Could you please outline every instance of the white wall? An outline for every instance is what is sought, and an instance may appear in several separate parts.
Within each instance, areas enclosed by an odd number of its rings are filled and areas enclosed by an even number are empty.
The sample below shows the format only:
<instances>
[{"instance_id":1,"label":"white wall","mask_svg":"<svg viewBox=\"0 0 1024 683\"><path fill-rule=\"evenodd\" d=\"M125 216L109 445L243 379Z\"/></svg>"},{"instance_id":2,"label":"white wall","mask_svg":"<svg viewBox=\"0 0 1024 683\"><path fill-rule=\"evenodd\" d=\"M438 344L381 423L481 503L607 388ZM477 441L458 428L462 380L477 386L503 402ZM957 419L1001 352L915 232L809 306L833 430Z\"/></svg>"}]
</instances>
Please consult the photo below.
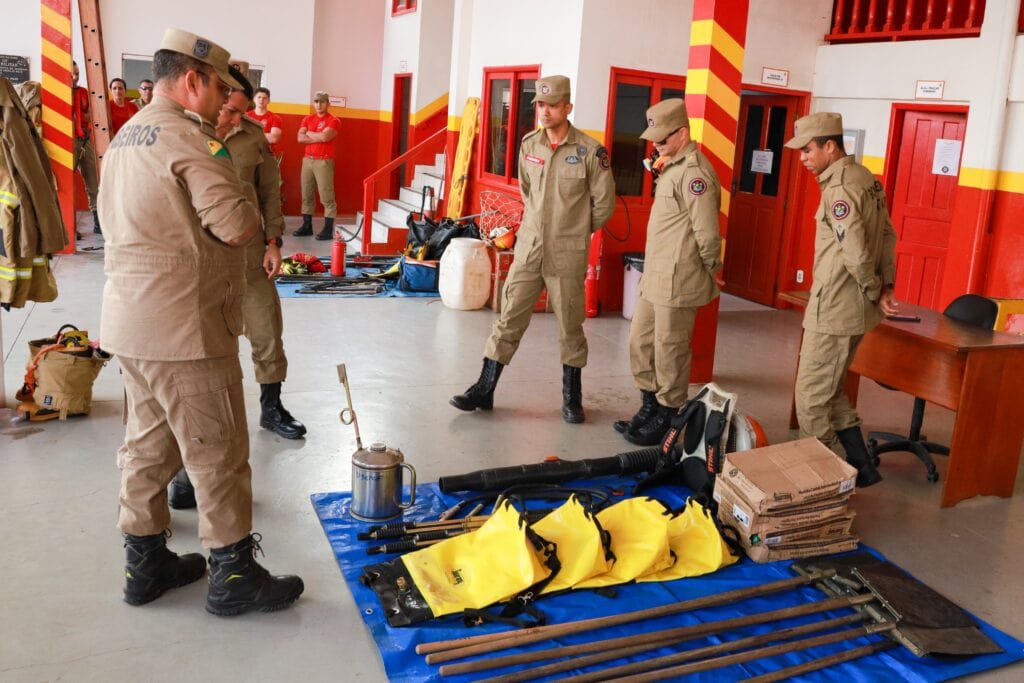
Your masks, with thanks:
<instances>
[{"instance_id":1,"label":"white wall","mask_svg":"<svg viewBox=\"0 0 1024 683\"><path fill-rule=\"evenodd\" d=\"M617 67L677 75L685 75L687 68L692 11L692 0L669 2L662 0L633 0L629 3L618 0L587 0L584 7L579 65L579 86L574 94L577 127L602 132L606 124L611 67Z\"/></svg>"},{"instance_id":2,"label":"white wall","mask_svg":"<svg viewBox=\"0 0 1024 683\"><path fill-rule=\"evenodd\" d=\"M21 0L12 7L4 7L2 25L0 25L0 52L29 58L31 80L41 81L41 20L40 3ZM75 31L73 31L73 43L75 38Z\"/></svg>"},{"instance_id":3,"label":"white wall","mask_svg":"<svg viewBox=\"0 0 1024 683\"><path fill-rule=\"evenodd\" d=\"M832 0L750 0L744 65L742 79L743 83L761 84L762 66L789 70L789 89L810 91L812 87L818 47L824 44L823 37L829 32L833 4Z\"/></svg>"},{"instance_id":4,"label":"white wall","mask_svg":"<svg viewBox=\"0 0 1024 683\"><path fill-rule=\"evenodd\" d=\"M314 22L310 91L294 102L309 102L316 91L325 89L333 96L346 97L348 108L376 111L381 108L380 75L383 56L385 6L386 2L316 0Z\"/></svg>"},{"instance_id":5,"label":"white wall","mask_svg":"<svg viewBox=\"0 0 1024 683\"><path fill-rule=\"evenodd\" d=\"M393 105L394 77L396 73L413 73L412 86L415 90L418 82L421 32L420 26L423 13L418 9L414 12L392 16L390 8L390 0L376 0L388 6L384 19L383 40L383 59L379 77L380 109L391 113Z\"/></svg>"},{"instance_id":6,"label":"white wall","mask_svg":"<svg viewBox=\"0 0 1024 683\"><path fill-rule=\"evenodd\" d=\"M418 68L413 79L413 111L418 112L448 92L451 68L454 10L455 4L450 0L421 0L417 11L421 16Z\"/></svg>"}]
</instances>

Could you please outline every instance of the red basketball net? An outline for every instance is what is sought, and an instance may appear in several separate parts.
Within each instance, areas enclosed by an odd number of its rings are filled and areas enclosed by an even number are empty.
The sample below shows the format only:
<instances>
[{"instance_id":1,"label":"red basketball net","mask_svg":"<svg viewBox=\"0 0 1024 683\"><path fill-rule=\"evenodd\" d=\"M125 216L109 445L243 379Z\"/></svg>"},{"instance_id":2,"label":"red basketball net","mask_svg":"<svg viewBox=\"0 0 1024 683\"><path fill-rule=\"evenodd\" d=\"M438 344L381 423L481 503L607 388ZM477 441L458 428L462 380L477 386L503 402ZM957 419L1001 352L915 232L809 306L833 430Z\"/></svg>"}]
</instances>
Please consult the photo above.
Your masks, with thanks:
<instances>
[{"instance_id":1,"label":"red basketball net","mask_svg":"<svg viewBox=\"0 0 1024 683\"><path fill-rule=\"evenodd\" d=\"M486 239L490 237L492 232L499 228L507 228L513 232L518 230L523 215L524 207L520 198L513 195L491 190L480 191L480 215L477 221L480 228L481 236Z\"/></svg>"}]
</instances>

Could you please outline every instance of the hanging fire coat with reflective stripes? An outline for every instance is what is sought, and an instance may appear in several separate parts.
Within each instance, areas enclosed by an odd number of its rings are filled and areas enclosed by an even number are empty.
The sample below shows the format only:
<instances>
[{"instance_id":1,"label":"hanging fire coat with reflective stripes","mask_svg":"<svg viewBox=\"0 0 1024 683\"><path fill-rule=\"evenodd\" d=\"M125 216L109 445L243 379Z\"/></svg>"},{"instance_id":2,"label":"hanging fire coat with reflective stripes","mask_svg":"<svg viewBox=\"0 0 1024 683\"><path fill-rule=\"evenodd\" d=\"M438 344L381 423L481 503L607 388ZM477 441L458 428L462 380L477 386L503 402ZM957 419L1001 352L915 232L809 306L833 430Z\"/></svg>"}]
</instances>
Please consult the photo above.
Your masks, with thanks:
<instances>
[{"instance_id":1,"label":"hanging fire coat with reflective stripes","mask_svg":"<svg viewBox=\"0 0 1024 683\"><path fill-rule=\"evenodd\" d=\"M24 107L7 80L0 78L0 225L0 305L22 308L27 300L46 302L54 300L57 294L56 284L49 266L49 257L43 247L57 251L67 243L54 189L52 172L35 129L28 120Z\"/></svg>"}]
</instances>

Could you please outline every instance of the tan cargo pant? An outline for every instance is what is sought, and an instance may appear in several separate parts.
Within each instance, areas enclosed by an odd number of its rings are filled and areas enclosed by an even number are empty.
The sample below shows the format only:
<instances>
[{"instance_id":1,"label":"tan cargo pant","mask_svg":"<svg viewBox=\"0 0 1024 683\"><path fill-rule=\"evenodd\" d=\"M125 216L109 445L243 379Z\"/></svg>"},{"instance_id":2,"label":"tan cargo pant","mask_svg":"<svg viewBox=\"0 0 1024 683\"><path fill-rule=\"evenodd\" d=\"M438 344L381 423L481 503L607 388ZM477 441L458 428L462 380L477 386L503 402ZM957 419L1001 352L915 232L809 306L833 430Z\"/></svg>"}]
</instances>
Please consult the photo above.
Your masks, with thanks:
<instances>
[{"instance_id":1,"label":"tan cargo pant","mask_svg":"<svg viewBox=\"0 0 1024 683\"><path fill-rule=\"evenodd\" d=\"M74 138L74 167L81 175L86 191L90 211L96 211L99 180L98 163L96 151L91 138Z\"/></svg>"},{"instance_id":2,"label":"tan cargo pant","mask_svg":"<svg viewBox=\"0 0 1024 683\"><path fill-rule=\"evenodd\" d=\"M285 380L287 372L287 361L282 340L283 322L280 300L273 280L269 279L262 266L262 260L266 249L261 238L246 248L246 289L242 301L243 333L250 343L256 379L259 384L279 383Z\"/></svg>"},{"instance_id":3,"label":"tan cargo pant","mask_svg":"<svg viewBox=\"0 0 1024 683\"><path fill-rule=\"evenodd\" d=\"M697 309L663 306L653 304L642 297L638 297L630 328L629 344L630 366L638 389L656 392L658 401L662 406L680 408L687 399L692 354L690 345Z\"/></svg>"},{"instance_id":4,"label":"tan cargo pant","mask_svg":"<svg viewBox=\"0 0 1024 683\"><path fill-rule=\"evenodd\" d=\"M118 451L118 465L122 472L118 526L122 532L134 535L151 535L163 532L170 525L166 488L183 464L194 486L198 509L200 539L204 548L219 548L238 542L252 531L252 498L247 425L243 398L241 369L237 356L189 361L149 361L120 357L126 392L126 427L124 443Z\"/></svg>"},{"instance_id":5,"label":"tan cargo pant","mask_svg":"<svg viewBox=\"0 0 1024 683\"><path fill-rule=\"evenodd\" d=\"M484 355L505 365L510 363L529 324L533 313L533 308L543 288L547 288L549 300L560 327L560 355L562 364L581 368L586 366L588 354L588 346L583 330L583 323L585 318L584 281L583 277L562 277L542 274L539 264L528 262L513 261L504 289L502 309L499 318L494 324L492 333L486 345Z\"/></svg>"},{"instance_id":6,"label":"tan cargo pant","mask_svg":"<svg viewBox=\"0 0 1024 683\"><path fill-rule=\"evenodd\" d=\"M308 215L315 214L315 205L316 193L319 192L320 200L323 205L325 218L334 218L336 214L336 206L334 186L334 159L314 159L310 157L303 157L301 172L301 188L302 194L301 213Z\"/></svg>"},{"instance_id":7,"label":"tan cargo pant","mask_svg":"<svg viewBox=\"0 0 1024 683\"><path fill-rule=\"evenodd\" d=\"M835 432L859 425L860 421L856 411L851 405L844 389L844 381L863 335L849 336L823 334L805 330L801 347L795 390L795 406L800 438L815 437L841 457L846 455Z\"/></svg>"}]
</instances>

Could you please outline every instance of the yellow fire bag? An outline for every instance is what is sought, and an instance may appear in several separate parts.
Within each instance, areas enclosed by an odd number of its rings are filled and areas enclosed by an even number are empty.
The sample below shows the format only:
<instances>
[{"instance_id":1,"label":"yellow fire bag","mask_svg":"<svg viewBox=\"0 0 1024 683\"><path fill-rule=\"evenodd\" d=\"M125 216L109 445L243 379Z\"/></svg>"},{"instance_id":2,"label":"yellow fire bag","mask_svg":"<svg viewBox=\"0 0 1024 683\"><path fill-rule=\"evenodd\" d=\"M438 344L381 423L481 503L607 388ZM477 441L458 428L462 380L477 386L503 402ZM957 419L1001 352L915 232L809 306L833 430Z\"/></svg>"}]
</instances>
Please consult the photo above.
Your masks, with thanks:
<instances>
[{"instance_id":1,"label":"yellow fire bag","mask_svg":"<svg viewBox=\"0 0 1024 683\"><path fill-rule=\"evenodd\" d=\"M529 527L525 516L506 500L479 529L454 537L387 562L366 567L361 580L375 591L388 616L389 625L402 626L468 610L481 609L533 590L540 591L544 582L559 569L556 548Z\"/></svg>"},{"instance_id":2,"label":"yellow fire bag","mask_svg":"<svg viewBox=\"0 0 1024 683\"><path fill-rule=\"evenodd\" d=\"M600 574L605 574L610 570L615 556L611 553L609 535L603 530L593 514L573 495L562 505L531 526L545 539L556 545L560 567L558 572L544 588L542 594L568 589L580 582Z\"/></svg>"},{"instance_id":3,"label":"yellow fire bag","mask_svg":"<svg viewBox=\"0 0 1024 683\"><path fill-rule=\"evenodd\" d=\"M668 535L670 547L675 557L675 562L672 567L637 578L638 582L667 581L681 578L697 576L713 572L737 562L740 558L732 552L722 537L709 510L690 497L681 512L673 517L668 524Z\"/></svg>"},{"instance_id":4,"label":"yellow fire bag","mask_svg":"<svg viewBox=\"0 0 1024 683\"><path fill-rule=\"evenodd\" d=\"M611 535L611 550L615 557L615 563L608 572L577 583L573 588L595 588L621 584L670 567L673 562L668 539L669 511L662 502L650 498L629 498L598 512L597 518L601 525Z\"/></svg>"}]
</instances>

